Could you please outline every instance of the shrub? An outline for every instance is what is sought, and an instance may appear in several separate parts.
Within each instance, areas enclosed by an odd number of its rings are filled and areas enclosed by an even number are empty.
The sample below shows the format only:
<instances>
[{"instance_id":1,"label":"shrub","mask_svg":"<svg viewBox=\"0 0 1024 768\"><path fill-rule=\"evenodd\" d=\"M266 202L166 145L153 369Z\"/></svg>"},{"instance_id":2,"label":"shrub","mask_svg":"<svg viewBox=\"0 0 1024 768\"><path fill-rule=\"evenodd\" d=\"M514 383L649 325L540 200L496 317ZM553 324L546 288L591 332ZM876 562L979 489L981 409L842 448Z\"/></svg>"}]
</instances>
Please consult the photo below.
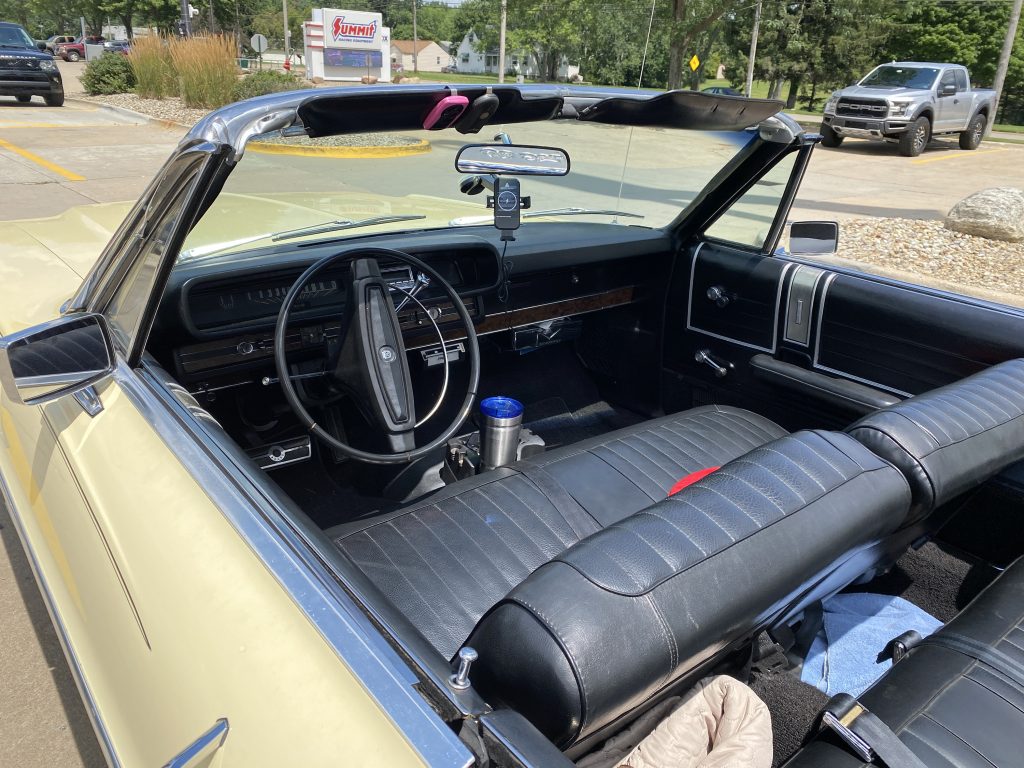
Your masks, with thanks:
<instances>
[{"instance_id":1,"label":"shrub","mask_svg":"<svg viewBox=\"0 0 1024 768\"><path fill-rule=\"evenodd\" d=\"M200 108L215 108L231 102L232 91L237 81L238 68L235 56L235 44L233 40L224 36L217 35L199 37L172 39L168 44L171 59L177 78L179 93L186 106Z\"/></svg>"},{"instance_id":2,"label":"shrub","mask_svg":"<svg viewBox=\"0 0 1024 768\"><path fill-rule=\"evenodd\" d=\"M93 95L113 94L130 92L135 85L135 77L132 69L125 56L118 53L107 53L88 63L81 78L82 84L88 94Z\"/></svg>"},{"instance_id":3,"label":"shrub","mask_svg":"<svg viewBox=\"0 0 1024 768\"><path fill-rule=\"evenodd\" d=\"M136 80L136 93L144 98L162 99L175 94L177 90L174 73L167 44L164 39L157 36L136 37L127 56Z\"/></svg>"},{"instance_id":4,"label":"shrub","mask_svg":"<svg viewBox=\"0 0 1024 768\"><path fill-rule=\"evenodd\" d=\"M268 70L251 74L236 83L232 91L232 101L238 101L267 94L312 87L309 83L299 80L291 74Z\"/></svg>"}]
</instances>

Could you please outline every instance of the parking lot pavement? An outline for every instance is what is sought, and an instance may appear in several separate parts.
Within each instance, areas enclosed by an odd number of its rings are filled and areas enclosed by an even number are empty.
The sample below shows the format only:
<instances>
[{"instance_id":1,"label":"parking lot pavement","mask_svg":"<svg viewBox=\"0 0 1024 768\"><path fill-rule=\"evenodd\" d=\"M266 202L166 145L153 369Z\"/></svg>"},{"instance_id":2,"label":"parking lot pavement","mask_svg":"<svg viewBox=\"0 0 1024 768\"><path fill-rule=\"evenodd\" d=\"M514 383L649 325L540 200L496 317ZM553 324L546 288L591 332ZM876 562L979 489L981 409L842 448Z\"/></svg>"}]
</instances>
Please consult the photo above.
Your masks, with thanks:
<instances>
[{"instance_id":1,"label":"parking lot pavement","mask_svg":"<svg viewBox=\"0 0 1024 768\"><path fill-rule=\"evenodd\" d=\"M22 768L45 768L51 766L66 768L99 768L106 765L54 631L18 537L4 504L0 501L0 656L0 765Z\"/></svg>"},{"instance_id":2,"label":"parking lot pavement","mask_svg":"<svg viewBox=\"0 0 1024 768\"><path fill-rule=\"evenodd\" d=\"M51 216L77 205L135 199L167 158L184 130L170 129L95 106L70 102L61 108L47 108L39 98L24 106L9 98L0 101L0 221Z\"/></svg>"},{"instance_id":3,"label":"parking lot pavement","mask_svg":"<svg viewBox=\"0 0 1024 768\"><path fill-rule=\"evenodd\" d=\"M1024 146L989 142L973 152L960 150L955 139L934 140L927 150L917 158L902 157L891 145L849 138L837 149L817 147L799 193L791 218L815 218L842 219L868 217L896 217L916 219L941 219L959 200L982 189L999 186L1024 188Z\"/></svg>"}]
</instances>

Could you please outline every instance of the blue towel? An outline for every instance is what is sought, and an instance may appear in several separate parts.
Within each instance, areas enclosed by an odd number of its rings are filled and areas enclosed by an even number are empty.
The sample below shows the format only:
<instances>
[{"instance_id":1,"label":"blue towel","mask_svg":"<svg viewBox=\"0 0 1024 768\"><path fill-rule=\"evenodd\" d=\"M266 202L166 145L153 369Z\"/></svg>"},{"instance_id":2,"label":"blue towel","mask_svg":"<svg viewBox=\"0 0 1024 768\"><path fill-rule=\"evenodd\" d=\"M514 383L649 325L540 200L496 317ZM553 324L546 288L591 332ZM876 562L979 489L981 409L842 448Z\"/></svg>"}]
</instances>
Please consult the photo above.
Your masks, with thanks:
<instances>
[{"instance_id":1,"label":"blue towel","mask_svg":"<svg viewBox=\"0 0 1024 768\"><path fill-rule=\"evenodd\" d=\"M925 637L939 629L943 624L915 605L899 597L866 593L838 594L823 601L823 626L813 642L802 667L801 680L831 696L843 692L858 696L879 678L892 664L890 659L879 662L877 657L891 640L909 630L915 630Z\"/></svg>"}]
</instances>

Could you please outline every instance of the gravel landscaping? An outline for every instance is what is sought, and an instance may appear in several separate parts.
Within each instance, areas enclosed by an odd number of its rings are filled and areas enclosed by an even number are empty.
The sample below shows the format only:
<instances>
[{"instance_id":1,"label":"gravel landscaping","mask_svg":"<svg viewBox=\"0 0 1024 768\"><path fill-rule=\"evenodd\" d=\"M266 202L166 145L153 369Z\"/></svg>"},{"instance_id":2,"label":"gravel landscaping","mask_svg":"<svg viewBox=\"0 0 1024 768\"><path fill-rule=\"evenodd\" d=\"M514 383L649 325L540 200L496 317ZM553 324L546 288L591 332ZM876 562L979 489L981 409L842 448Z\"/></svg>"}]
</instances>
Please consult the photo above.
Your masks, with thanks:
<instances>
[{"instance_id":1,"label":"gravel landscaping","mask_svg":"<svg viewBox=\"0 0 1024 768\"><path fill-rule=\"evenodd\" d=\"M843 221L840 230L839 252L834 260L863 270L1013 305L1024 306L1024 243L1012 243L986 239L947 230L941 221L912 220L895 218L867 218Z\"/></svg>"},{"instance_id":2,"label":"gravel landscaping","mask_svg":"<svg viewBox=\"0 0 1024 768\"><path fill-rule=\"evenodd\" d=\"M76 94L74 98L128 109L155 118L176 122L191 127L211 110L187 108L179 98L173 97L161 100L143 98L133 93L125 93L99 96L80 95Z\"/></svg>"},{"instance_id":3,"label":"gravel landscaping","mask_svg":"<svg viewBox=\"0 0 1024 768\"><path fill-rule=\"evenodd\" d=\"M420 138L404 135L373 133L366 133L312 138L305 136L295 136L283 137L273 134L257 137L252 141L298 146L329 147L369 147L392 146L413 146L423 143Z\"/></svg>"}]
</instances>

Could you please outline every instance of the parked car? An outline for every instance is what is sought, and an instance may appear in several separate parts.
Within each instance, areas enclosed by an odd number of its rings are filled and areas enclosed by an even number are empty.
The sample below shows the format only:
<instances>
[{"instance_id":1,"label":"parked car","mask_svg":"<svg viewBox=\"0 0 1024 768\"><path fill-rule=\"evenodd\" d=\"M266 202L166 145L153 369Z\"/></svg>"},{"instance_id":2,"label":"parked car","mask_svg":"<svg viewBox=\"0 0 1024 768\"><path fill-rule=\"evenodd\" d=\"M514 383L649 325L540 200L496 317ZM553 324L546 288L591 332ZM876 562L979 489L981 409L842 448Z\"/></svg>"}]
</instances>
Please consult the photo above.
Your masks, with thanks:
<instances>
[{"instance_id":1,"label":"parked car","mask_svg":"<svg viewBox=\"0 0 1024 768\"><path fill-rule=\"evenodd\" d=\"M62 106L64 102L64 93L61 75L51 54L39 50L34 41L20 25L0 21L0 96L14 96L19 102L28 103L33 96L42 96L48 106Z\"/></svg>"},{"instance_id":2,"label":"parked car","mask_svg":"<svg viewBox=\"0 0 1024 768\"><path fill-rule=\"evenodd\" d=\"M446 73L450 74L459 72L458 67L456 63L451 63L451 64L443 66L441 70L442 73Z\"/></svg>"},{"instance_id":3,"label":"parked car","mask_svg":"<svg viewBox=\"0 0 1024 768\"><path fill-rule=\"evenodd\" d=\"M126 56L130 49L131 41L127 40L112 40L103 42L104 53L118 53Z\"/></svg>"},{"instance_id":4,"label":"parked car","mask_svg":"<svg viewBox=\"0 0 1024 768\"><path fill-rule=\"evenodd\" d=\"M63 44L74 43L76 40L75 36L69 35L51 35L45 42L46 49L52 54L56 54L57 48L58 46Z\"/></svg>"},{"instance_id":5,"label":"parked car","mask_svg":"<svg viewBox=\"0 0 1024 768\"><path fill-rule=\"evenodd\" d=\"M76 62L85 58L85 44L97 45L105 42L105 38L102 36L77 37L72 43L64 43L57 46L57 55L65 61Z\"/></svg>"},{"instance_id":6,"label":"parked car","mask_svg":"<svg viewBox=\"0 0 1024 768\"><path fill-rule=\"evenodd\" d=\"M994 118L996 95L993 90L973 88L968 70L957 64L919 62L895 62L876 67L856 85L834 92L825 105L821 130L824 146L839 147L846 136L898 143L900 154L912 157L920 155L933 136L957 134L961 149L974 150L980 145L989 121Z\"/></svg>"},{"instance_id":7,"label":"parked car","mask_svg":"<svg viewBox=\"0 0 1024 768\"><path fill-rule=\"evenodd\" d=\"M732 88L723 86L710 86L702 89L702 92L716 95L739 96L743 96L742 93Z\"/></svg>"},{"instance_id":8,"label":"parked car","mask_svg":"<svg viewBox=\"0 0 1024 768\"><path fill-rule=\"evenodd\" d=\"M947 629L921 641L887 613L878 643L857 637L870 676L897 661L860 705L849 695L826 704L835 737L809 735L825 695L803 683L795 651L816 642L825 600L843 589L894 589L953 608L1022 551L1024 414L1024 315L1020 311L856 271L825 257L836 247L837 224L817 221L785 225L818 141L769 100L610 88L465 84L327 88L262 96L213 111L191 129L136 204L79 207L57 217L0 224L0 486L110 765L568 767L615 736L618 750L638 716L672 704L711 673L761 679L775 728L811 741L795 765L863 766L876 748L887 764L1017 765L1022 727L1017 652L1024 562L1010 568ZM332 156L342 135L360 133L358 158ZM853 668L833 646L827 664ZM302 156L282 137L303 135Z\"/></svg>"}]
</instances>

